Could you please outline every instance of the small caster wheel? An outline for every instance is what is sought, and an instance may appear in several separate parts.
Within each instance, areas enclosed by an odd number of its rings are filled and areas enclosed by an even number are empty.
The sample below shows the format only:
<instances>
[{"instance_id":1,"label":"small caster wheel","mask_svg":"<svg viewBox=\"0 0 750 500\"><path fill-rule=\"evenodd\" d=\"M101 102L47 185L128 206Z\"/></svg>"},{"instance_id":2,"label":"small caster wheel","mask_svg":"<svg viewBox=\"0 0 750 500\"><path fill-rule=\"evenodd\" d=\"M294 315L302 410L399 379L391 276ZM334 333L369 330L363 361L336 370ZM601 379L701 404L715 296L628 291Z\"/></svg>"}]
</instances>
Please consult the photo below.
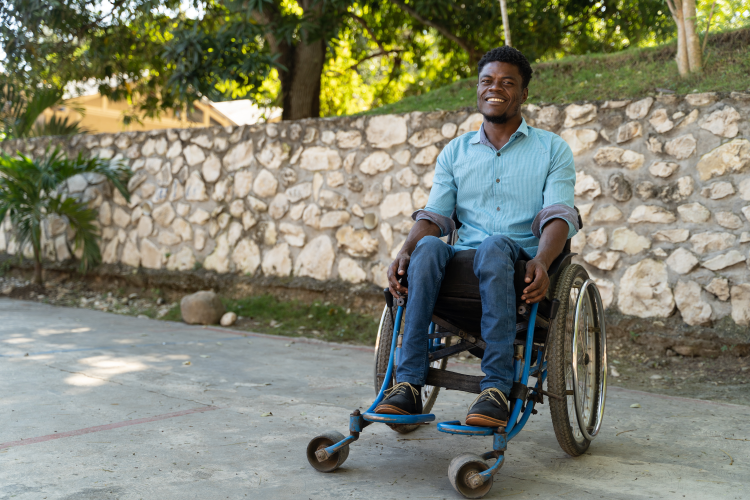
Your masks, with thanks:
<instances>
[{"instance_id":1,"label":"small caster wheel","mask_svg":"<svg viewBox=\"0 0 750 500\"><path fill-rule=\"evenodd\" d=\"M486 461L479 456L474 454L463 454L454 458L449 465L449 479L454 489L466 498L473 499L478 499L484 497L491 489L493 481L489 480L475 488L470 484L470 478L476 474L480 473L490 468Z\"/></svg>"},{"instance_id":2,"label":"small caster wheel","mask_svg":"<svg viewBox=\"0 0 750 500\"><path fill-rule=\"evenodd\" d=\"M312 467L321 472L332 472L341 466L347 460L349 453L349 447L348 445L341 449L324 461L320 462L315 455L316 451L326 448L345 439L343 435L336 431L329 431L314 438L309 442L306 453L308 461Z\"/></svg>"}]
</instances>

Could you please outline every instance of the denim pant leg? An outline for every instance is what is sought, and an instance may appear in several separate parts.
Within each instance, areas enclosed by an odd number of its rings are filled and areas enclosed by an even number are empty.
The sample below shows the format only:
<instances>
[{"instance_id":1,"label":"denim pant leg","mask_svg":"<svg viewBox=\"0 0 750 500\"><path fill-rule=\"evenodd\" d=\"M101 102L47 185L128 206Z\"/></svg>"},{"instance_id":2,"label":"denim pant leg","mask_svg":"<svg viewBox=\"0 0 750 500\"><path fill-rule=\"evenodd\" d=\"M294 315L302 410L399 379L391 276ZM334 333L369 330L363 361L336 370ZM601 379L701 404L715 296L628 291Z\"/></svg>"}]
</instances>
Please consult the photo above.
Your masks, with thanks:
<instances>
[{"instance_id":1,"label":"denim pant leg","mask_svg":"<svg viewBox=\"0 0 750 500\"><path fill-rule=\"evenodd\" d=\"M408 269L408 299L405 314L405 322L399 364L396 371L396 382L407 382L413 385L424 386L429 365L427 336L435 304L444 275L445 267L455 254L455 249L435 236L427 236L420 240L412 254Z\"/></svg>"},{"instance_id":2,"label":"denim pant leg","mask_svg":"<svg viewBox=\"0 0 750 500\"><path fill-rule=\"evenodd\" d=\"M496 388L508 395L513 382L513 358L516 321L516 299L514 285L514 263L520 258L531 260L527 253L513 240L503 235L488 237L478 248L474 260L474 272L479 279L482 304L481 335L487 345L481 364L482 370L485 376L480 385L481 389Z\"/></svg>"}]
</instances>

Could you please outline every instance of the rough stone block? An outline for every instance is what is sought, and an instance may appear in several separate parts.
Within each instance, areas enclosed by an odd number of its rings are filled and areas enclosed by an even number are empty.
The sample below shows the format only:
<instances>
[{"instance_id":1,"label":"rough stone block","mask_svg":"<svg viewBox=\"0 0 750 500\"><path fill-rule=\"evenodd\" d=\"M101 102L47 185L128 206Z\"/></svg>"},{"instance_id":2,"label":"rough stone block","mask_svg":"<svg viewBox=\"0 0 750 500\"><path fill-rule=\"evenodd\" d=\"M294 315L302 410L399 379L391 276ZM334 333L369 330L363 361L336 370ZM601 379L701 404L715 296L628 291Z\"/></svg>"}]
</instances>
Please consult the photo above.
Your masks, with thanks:
<instances>
[{"instance_id":1,"label":"rough stone block","mask_svg":"<svg viewBox=\"0 0 750 500\"><path fill-rule=\"evenodd\" d=\"M182 298L180 305L181 313L183 321L189 324L199 324L208 325L217 324L225 312L225 309L220 299L216 293L212 291L200 291L193 294L188 295Z\"/></svg>"},{"instance_id":2,"label":"rough stone block","mask_svg":"<svg viewBox=\"0 0 750 500\"><path fill-rule=\"evenodd\" d=\"M668 317L674 309L674 300L672 292L668 284L668 276L666 264L652 259L644 259L627 269L619 282L618 307L622 313L643 318L652 317Z\"/></svg>"},{"instance_id":3,"label":"rough stone block","mask_svg":"<svg viewBox=\"0 0 750 500\"><path fill-rule=\"evenodd\" d=\"M687 274L693 270L698 265L699 261L691 252L683 248L677 248L666 260L667 265L676 272L682 275Z\"/></svg>"},{"instance_id":4,"label":"rough stone block","mask_svg":"<svg viewBox=\"0 0 750 500\"><path fill-rule=\"evenodd\" d=\"M399 144L406 142L407 136L407 127L405 118L393 115L383 115L370 118L366 130L366 137L368 142L375 148L386 149Z\"/></svg>"}]
</instances>

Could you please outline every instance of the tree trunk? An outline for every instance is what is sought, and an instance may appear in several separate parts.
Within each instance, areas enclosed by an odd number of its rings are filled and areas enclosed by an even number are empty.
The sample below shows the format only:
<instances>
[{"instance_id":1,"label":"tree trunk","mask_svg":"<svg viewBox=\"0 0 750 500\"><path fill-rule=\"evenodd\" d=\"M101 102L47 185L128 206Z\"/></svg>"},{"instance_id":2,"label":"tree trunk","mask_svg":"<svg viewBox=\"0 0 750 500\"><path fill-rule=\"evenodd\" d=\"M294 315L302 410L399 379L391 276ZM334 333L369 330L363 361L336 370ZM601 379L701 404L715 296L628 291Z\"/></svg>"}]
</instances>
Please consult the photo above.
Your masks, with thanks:
<instances>
[{"instance_id":1,"label":"tree trunk","mask_svg":"<svg viewBox=\"0 0 750 500\"><path fill-rule=\"evenodd\" d=\"M317 118L320 114L320 99L322 70L324 65L326 48L323 40L317 40L310 43L300 41L296 46L288 47L284 61L279 61L289 69L281 72L281 77L283 100L283 107L282 120L296 120L306 118Z\"/></svg>"},{"instance_id":2,"label":"tree trunk","mask_svg":"<svg viewBox=\"0 0 750 500\"><path fill-rule=\"evenodd\" d=\"M665 0L668 6L677 28L678 35L676 61L678 66L678 71L681 76L686 76L690 71L690 67L687 50L687 35L685 30L683 4L683 0Z\"/></svg>"},{"instance_id":3,"label":"tree trunk","mask_svg":"<svg viewBox=\"0 0 750 500\"><path fill-rule=\"evenodd\" d=\"M691 73L702 73L702 57L699 37L696 31L696 9L695 0L682 0L683 10L683 17L684 29L686 37L686 50Z\"/></svg>"},{"instance_id":4,"label":"tree trunk","mask_svg":"<svg viewBox=\"0 0 750 500\"><path fill-rule=\"evenodd\" d=\"M512 46L511 41L511 35L508 16L507 11L507 5L506 0L499 0L501 9L501 13L503 24L504 36L505 46Z\"/></svg>"},{"instance_id":5,"label":"tree trunk","mask_svg":"<svg viewBox=\"0 0 750 500\"><path fill-rule=\"evenodd\" d=\"M34 283L39 285L43 285L43 269L41 259L41 249L36 246L32 244L33 251L34 257Z\"/></svg>"},{"instance_id":6,"label":"tree trunk","mask_svg":"<svg viewBox=\"0 0 750 500\"><path fill-rule=\"evenodd\" d=\"M675 20L677 25L678 37L677 52L676 59L678 67L678 71L681 76L686 76L690 70L687 47L685 28L681 11L678 11L679 13Z\"/></svg>"}]
</instances>

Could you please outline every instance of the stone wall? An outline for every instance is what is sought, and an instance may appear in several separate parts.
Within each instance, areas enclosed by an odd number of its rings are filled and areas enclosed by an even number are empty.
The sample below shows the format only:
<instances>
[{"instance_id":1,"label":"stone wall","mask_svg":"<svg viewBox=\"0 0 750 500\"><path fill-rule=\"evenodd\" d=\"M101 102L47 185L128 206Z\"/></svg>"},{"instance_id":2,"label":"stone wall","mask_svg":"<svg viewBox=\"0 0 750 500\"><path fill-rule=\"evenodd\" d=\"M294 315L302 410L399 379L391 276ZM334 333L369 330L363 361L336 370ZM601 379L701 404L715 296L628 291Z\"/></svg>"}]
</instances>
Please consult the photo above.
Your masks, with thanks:
<instances>
[{"instance_id":1,"label":"stone wall","mask_svg":"<svg viewBox=\"0 0 750 500\"><path fill-rule=\"evenodd\" d=\"M220 273L274 276L300 276L386 286L385 271L412 226L411 211L425 205L431 185L435 160L442 147L458 135L478 129L482 116L466 111L311 120L269 125L76 136L67 143L55 138L3 143L4 152L40 156L51 143L68 151L124 160L133 168L129 203L94 174L70 179L67 189L99 208L104 262L156 269L189 270L201 267ZM576 199L586 227L572 241L579 260L599 283L607 306L638 317L666 317L678 310L687 324L704 324L730 315L739 324L750 324L750 284L748 251L750 239L750 95L736 93L649 97L635 101L528 106L523 109L529 124L560 134L572 147L577 167ZM64 220L50 220L45 229L44 253L49 260L68 260L72 253ZM0 232L0 249L12 254L19 252L6 221Z\"/></svg>"}]
</instances>

